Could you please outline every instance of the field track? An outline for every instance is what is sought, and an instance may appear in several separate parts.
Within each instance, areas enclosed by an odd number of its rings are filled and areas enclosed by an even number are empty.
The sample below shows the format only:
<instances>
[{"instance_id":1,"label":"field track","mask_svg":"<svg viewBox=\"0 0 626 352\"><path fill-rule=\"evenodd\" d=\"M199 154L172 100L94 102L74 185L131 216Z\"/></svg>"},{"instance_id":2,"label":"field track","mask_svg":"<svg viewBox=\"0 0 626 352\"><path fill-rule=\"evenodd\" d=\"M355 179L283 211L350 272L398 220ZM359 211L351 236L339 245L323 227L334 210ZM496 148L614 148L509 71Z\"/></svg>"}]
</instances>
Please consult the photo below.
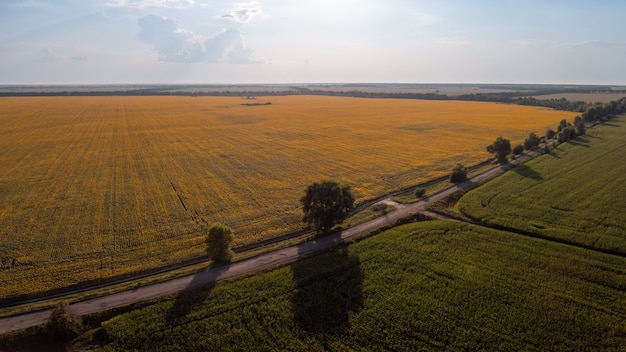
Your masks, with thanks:
<instances>
[{"instance_id":1,"label":"field track","mask_svg":"<svg viewBox=\"0 0 626 352\"><path fill-rule=\"evenodd\" d=\"M204 254L203 226L219 220L236 230L235 246L250 244L300 229L299 198L307 183L330 176L353 186L359 202L447 174L455 163L472 165L489 157L483 148L500 134L519 144L530 131L541 133L562 119L570 120L575 114L531 107L472 102L371 99L307 96L246 99L236 98L200 97L32 97L0 99L0 212L0 283L0 297L11 297L100 280L181 262ZM241 104L267 103L271 99L271 105L250 106Z\"/></svg>"}]
</instances>

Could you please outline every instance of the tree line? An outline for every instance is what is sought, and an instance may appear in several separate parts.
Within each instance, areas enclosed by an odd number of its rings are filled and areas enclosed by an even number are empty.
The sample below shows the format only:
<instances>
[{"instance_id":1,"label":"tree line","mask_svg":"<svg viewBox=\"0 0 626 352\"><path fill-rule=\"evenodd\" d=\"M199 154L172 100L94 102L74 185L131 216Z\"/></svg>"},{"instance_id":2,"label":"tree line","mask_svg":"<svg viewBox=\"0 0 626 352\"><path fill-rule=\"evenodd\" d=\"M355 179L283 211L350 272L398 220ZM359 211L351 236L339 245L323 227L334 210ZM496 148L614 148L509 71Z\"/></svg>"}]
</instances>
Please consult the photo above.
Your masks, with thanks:
<instances>
[{"instance_id":1,"label":"tree line","mask_svg":"<svg viewBox=\"0 0 626 352\"><path fill-rule=\"evenodd\" d=\"M537 147L543 142L555 139L559 144L576 138L585 134L588 127L594 124L605 122L617 115L626 113L626 97L619 100L606 103L595 103L588 106L581 115L577 116L570 122L564 119L560 121L555 130L551 129L547 130L543 138L540 138L536 133L531 132L525 140L523 145L519 145L512 148L509 140L501 136L496 138L494 142L486 147L487 152L492 153L499 163L506 163L510 154L517 155L521 154L524 150L531 150Z\"/></svg>"}]
</instances>

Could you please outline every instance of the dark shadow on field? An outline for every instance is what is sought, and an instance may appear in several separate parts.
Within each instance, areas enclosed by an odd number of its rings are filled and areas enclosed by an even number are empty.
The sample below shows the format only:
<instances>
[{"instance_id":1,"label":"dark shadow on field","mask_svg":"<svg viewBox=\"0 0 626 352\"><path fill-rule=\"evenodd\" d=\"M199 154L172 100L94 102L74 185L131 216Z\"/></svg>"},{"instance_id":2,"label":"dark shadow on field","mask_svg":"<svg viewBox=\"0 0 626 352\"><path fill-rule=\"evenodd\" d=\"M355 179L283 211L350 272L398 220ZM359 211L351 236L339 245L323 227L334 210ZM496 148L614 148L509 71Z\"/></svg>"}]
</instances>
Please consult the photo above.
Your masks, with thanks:
<instances>
[{"instance_id":1,"label":"dark shadow on field","mask_svg":"<svg viewBox=\"0 0 626 352\"><path fill-rule=\"evenodd\" d=\"M529 178L535 180L543 180L543 178L540 173L539 173L531 168L525 164L521 164L512 169L514 170L513 171L519 175L525 178Z\"/></svg>"},{"instance_id":2,"label":"dark shadow on field","mask_svg":"<svg viewBox=\"0 0 626 352\"><path fill-rule=\"evenodd\" d=\"M557 159L561 159L561 157L555 153L551 151L545 154L548 155L552 157L553 158Z\"/></svg>"},{"instance_id":3,"label":"dark shadow on field","mask_svg":"<svg viewBox=\"0 0 626 352\"><path fill-rule=\"evenodd\" d=\"M300 330L311 333L325 333L342 332L350 327L349 318L351 312L358 312L363 306L363 276L360 265L360 259L356 256L350 254L347 246L340 244L337 248L315 256L307 260L296 261L292 266L293 277L296 285L296 291L292 300L295 324ZM338 235L335 234L318 239L322 240L339 241Z\"/></svg>"},{"instance_id":4,"label":"dark shadow on field","mask_svg":"<svg viewBox=\"0 0 626 352\"><path fill-rule=\"evenodd\" d=\"M570 140L568 143L572 144L571 145L588 148L591 148L591 146L587 144L590 141L584 140L585 141L580 140L580 137L574 140Z\"/></svg>"},{"instance_id":5,"label":"dark shadow on field","mask_svg":"<svg viewBox=\"0 0 626 352\"><path fill-rule=\"evenodd\" d=\"M571 140L579 143L583 143L586 144L591 142L586 138L590 137L586 135L577 137L573 140Z\"/></svg>"},{"instance_id":6,"label":"dark shadow on field","mask_svg":"<svg viewBox=\"0 0 626 352\"><path fill-rule=\"evenodd\" d=\"M173 304L166 314L166 325L176 325L182 322L187 315L196 309L199 305L203 304L211 291L216 285L217 280L222 273L228 269L229 265L223 265L208 269L195 275L183 291L177 295Z\"/></svg>"}]
</instances>

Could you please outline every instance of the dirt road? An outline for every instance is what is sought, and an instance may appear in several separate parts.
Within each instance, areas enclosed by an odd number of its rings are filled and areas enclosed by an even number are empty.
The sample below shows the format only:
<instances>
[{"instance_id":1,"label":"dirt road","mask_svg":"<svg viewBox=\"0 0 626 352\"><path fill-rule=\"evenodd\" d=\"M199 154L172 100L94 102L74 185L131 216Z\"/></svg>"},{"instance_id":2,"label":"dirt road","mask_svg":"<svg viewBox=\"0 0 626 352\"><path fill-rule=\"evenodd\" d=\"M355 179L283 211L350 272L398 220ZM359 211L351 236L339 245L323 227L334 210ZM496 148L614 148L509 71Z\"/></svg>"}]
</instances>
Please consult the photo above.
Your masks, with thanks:
<instances>
[{"instance_id":1,"label":"dirt road","mask_svg":"<svg viewBox=\"0 0 626 352\"><path fill-rule=\"evenodd\" d=\"M492 169L418 202L400 206L384 215L346 230L328 236L320 237L304 243L257 256L252 258L219 267L215 267L207 271L133 289L72 304L71 309L76 315L83 315L107 310L178 292L187 289L199 286L222 279L253 273L260 270L280 266L316 252L323 251L345 240L356 236L363 235L403 217L413 214L420 213L436 217L439 215L425 211L425 207L431 203L442 199L461 189L472 187L485 182L501 174L516 165L529 159L534 155L527 155L518 158L509 164ZM0 333L8 332L26 328L46 322L51 313L51 309L9 317L0 318Z\"/></svg>"}]
</instances>

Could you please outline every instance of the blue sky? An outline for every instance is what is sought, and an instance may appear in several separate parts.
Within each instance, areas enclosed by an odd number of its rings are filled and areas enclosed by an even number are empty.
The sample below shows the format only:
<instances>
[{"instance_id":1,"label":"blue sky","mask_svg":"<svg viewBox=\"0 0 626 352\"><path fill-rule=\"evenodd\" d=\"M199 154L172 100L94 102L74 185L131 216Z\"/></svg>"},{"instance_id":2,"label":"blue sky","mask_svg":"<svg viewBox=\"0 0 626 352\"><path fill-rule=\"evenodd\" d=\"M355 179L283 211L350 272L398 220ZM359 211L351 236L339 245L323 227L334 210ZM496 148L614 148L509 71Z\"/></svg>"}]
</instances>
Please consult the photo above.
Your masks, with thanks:
<instances>
[{"instance_id":1,"label":"blue sky","mask_svg":"<svg viewBox=\"0 0 626 352\"><path fill-rule=\"evenodd\" d=\"M301 0L297 1L273 0L243 1L207 0L0 0L0 84L197 83L313 83L330 82L527 83L626 84L626 1L501 0L497 1L465 0Z\"/></svg>"}]
</instances>

